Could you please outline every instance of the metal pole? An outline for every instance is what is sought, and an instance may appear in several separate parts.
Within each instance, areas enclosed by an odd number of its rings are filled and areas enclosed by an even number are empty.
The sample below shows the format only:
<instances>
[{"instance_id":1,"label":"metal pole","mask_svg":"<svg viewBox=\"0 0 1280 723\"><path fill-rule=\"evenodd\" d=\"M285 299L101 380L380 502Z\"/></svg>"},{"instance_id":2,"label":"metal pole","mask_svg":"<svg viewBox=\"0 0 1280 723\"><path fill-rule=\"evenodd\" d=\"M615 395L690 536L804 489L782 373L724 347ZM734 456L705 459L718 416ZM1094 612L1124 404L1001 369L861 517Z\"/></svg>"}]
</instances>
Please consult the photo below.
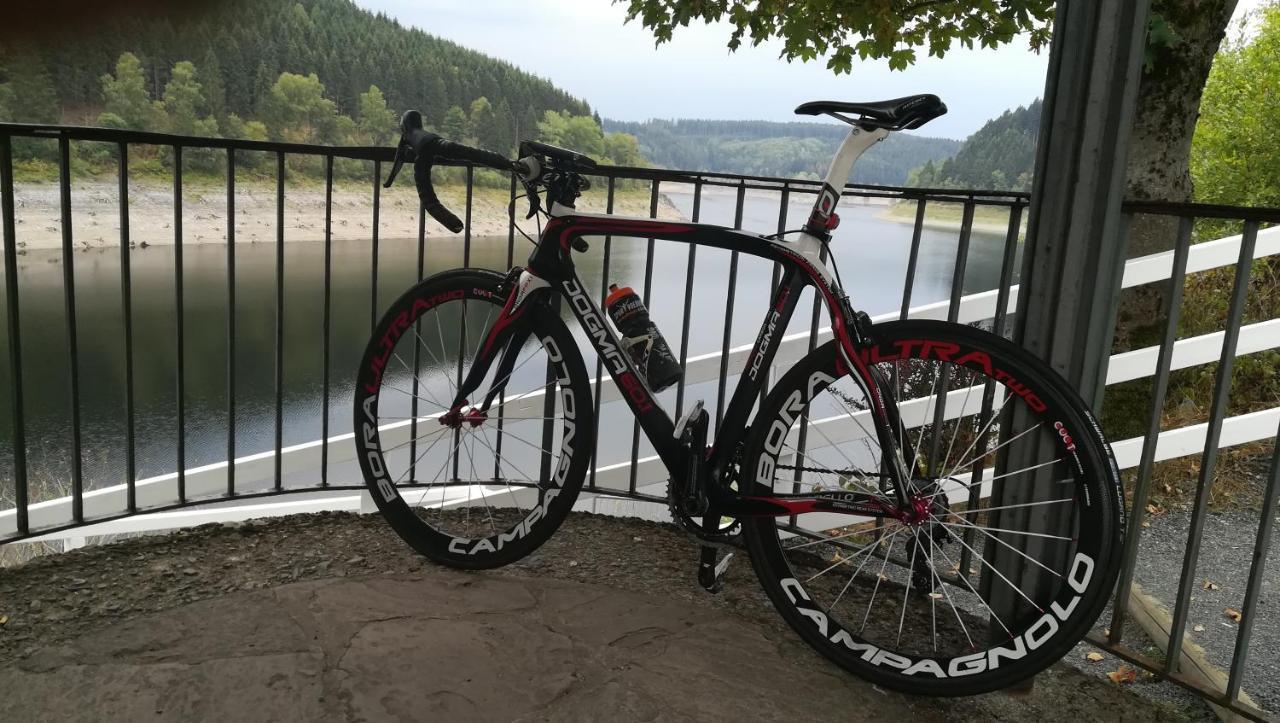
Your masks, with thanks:
<instances>
[{"instance_id":1,"label":"metal pole","mask_svg":"<svg viewBox=\"0 0 1280 723\"><path fill-rule=\"evenodd\" d=\"M1058 370L1095 410L1102 400L1126 249L1121 212L1126 173L1126 160L1144 54L1149 0L1117 3L1058 0L1049 62L1014 335L1015 340ZM983 586L992 596L988 603L1007 620L1018 616L1020 593L1045 600L1061 583L1024 562L1028 556L1054 567L1069 551L1039 538L1028 537L1018 542L1016 550L992 549L993 566L1019 587L998 583ZM1041 470L1050 474L994 483L991 506L1007 507L1048 500L1055 494L1051 470ZM1036 434L1013 446L999 459L997 477L1011 470L1024 469L1058 455L1048 434ZM1072 528L1072 510L1040 506L998 515L1011 518L1004 526L1050 532ZM1027 429L1036 422L1016 408L1001 433L1007 435Z\"/></svg>"}]
</instances>

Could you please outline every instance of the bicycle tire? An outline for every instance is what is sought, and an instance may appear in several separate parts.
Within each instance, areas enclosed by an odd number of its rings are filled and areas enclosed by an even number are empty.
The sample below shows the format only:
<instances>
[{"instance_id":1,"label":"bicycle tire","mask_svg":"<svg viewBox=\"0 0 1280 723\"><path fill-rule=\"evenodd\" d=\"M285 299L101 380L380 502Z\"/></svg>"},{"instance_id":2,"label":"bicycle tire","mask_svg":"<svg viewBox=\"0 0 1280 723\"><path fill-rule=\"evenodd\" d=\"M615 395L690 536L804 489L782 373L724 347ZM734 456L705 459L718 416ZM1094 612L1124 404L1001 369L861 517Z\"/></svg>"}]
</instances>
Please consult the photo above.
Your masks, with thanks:
<instances>
[{"instance_id":1,"label":"bicycle tire","mask_svg":"<svg viewBox=\"0 0 1280 723\"><path fill-rule=\"evenodd\" d=\"M537 301L521 321L532 326L532 360L541 347L551 370L541 403L558 406L557 422L559 443L538 453L537 457L557 456L541 466L535 481L531 473L522 489L501 476L502 434L494 445L486 433L493 416L484 422L485 445L494 456L494 478L463 479L459 462L453 465L453 480L440 481L440 510L424 504L425 490L415 506L405 499L411 489L433 486L415 481L417 471L405 465L409 483L394 481L382 441L390 422L378 416L380 399L390 383L384 377L389 355L402 343L422 345L435 354L417 329L433 311L438 322L449 303L464 302L460 351L466 356L466 302L480 302L480 308L500 310L507 298L497 290L505 277L489 270L456 269L431 276L415 285L390 305L374 329L357 373L353 415L359 465L372 498L392 529L414 549L437 563L460 569L488 569L512 563L535 551L561 524L577 499L594 447L594 417L587 372L576 342L562 320L546 305ZM471 491L478 487L485 511L492 534L462 535L446 529L447 513L457 517L478 508ZM515 511L490 506L484 490L505 484L508 501L516 501ZM472 435L472 449L479 449L476 430L463 423L451 443L459 459L465 443L458 440L465 434ZM466 489L466 505L451 500L446 510L447 485ZM442 437L451 434L418 410L422 426ZM518 503L521 494L536 495L527 512ZM510 441L516 419L508 417L504 434ZM413 395L426 402L419 394L417 370L413 370ZM446 356L446 335L440 330L441 356ZM537 399L537 390L519 397ZM419 435L417 423L406 436ZM443 410L442 396L432 396ZM452 365L456 359L437 360ZM484 394L485 386L473 394Z\"/></svg>"},{"instance_id":2,"label":"bicycle tire","mask_svg":"<svg viewBox=\"0 0 1280 723\"><path fill-rule=\"evenodd\" d=\"M810 646L843 668L885 687L909 693L947 696L970 695L1007 687L1031 676L1057 661L1085 636L1105 606L1119 571L1118 557L1124 525L1120 478L1109 447L1086 405L1058 374L1025 350L1000 337L969 326L932 321L902 321L874 326L867 360L888 359L900 355L892 364L919 364L911 359L929 357L928 347L946 350L952 360L971 360L951 366L964 378L977 379L967 369L983 367L982 358L971 353L985 354L995 377L999 371L1045 405L1038 419L1055 421L1047 446L1052 449L1069 449L1075 455L1069 461L1067 451L1053 453L1074 476L1071 486L1071 524L1076 537L1069 542L1046 540L1042 546L1059 545L1071 567L1043 601L1021 592L1031 607L1039 604L1049 623L1030 610L1016 619L1033 621L1011 629L982 596L1003 590L1011 598L1001 579L1017 592L1017 586L993 565L980 558L977 572L988 576L989 587L968 583L974 561L963 575L958 562L945 583L935 565L944 561L937 554L953 541L935 543L932 530L923 539L919 527L902 539L916 542L906 572L897 575L905 584L895 582L885 573L897 540L890 538L888 550L883 549L890 524L882 517L874 534L862 533L870 548L839 594L844 596L870 560L876 557L880 576L860 582L855 592L865 598L873 585L860 628L856 629L862 600L852 616L837 607L852 597L826 595L824 603L814 588L827 581L815 581L817 574L800 583L801 575L818 566L810 559L841 538L827 535L824 542L790 542L802 533L813 534L799 520L789 529L784 518L761 517L744 520L744 533L755 572L770 599L784 619ZM766 485L758 471L778 464L780 443L766 443L771 428L778 419L790 425L802 406L806 415L820 394L845 375L834 341L812 351L783 376L763 403L748 438L742 463L743 477L755 481L748 486L759 496L773 493L777 479ZM987 629L997 631L992 619L1010 635L1004 642L992 637L987 649L965 655L931 658L926 648L929 631L922 618L932 604L933 655L937 655L939 636L938 608L945 608L940 590L951 604L958 626L952 626L957 648L964 649L954 627L962 628L970 646L975 644L964 621L982 607L977 603L957 605L961 592L988 606ZM889 620L883 635L866 632L879 589L891 590L896 583L902 590L901 618L897 622L897 643L901 644L909 611L922 639L918 648L927 652L914 657L889 648L882 640L891 639L893 619ZM942 520L957 516L980 521L983 514L1017 517L1029 511L988 506L983 510L980 504L957 513L949 507L930 520ZM1029 396L1016 397L1010 384L1003 404L1011 404L1010 418L1019 413L1017 406L1032 407ZM833 554L832 569L853 567L857 556L846 554L852 543ZM979 431L973 436L978 455L986 459L988 430ZM911 468L916 469L927 426L921 424L917 449L910 454ZM1019 530L987 527L986 537L1016 539L1009 534ZM963 424L959 420L936 427L944 436L951 423L953 444ZM938 528L946 532L962 531L955 541L970 533L963 525ZM937 412L941 404L926 398L924 415ZM986 542L986 549L1014 558L993 542ZM924 602L921 577L928 578L928 602ZM926 543L930 547L923 565L916 562ZM794 467L816 463L801 454ZM948 465L954 447L949 445L941 467ZM956 477L936 481L940 491ZM900 563L906 560L909 542L904 541ZM961 390L966 400L976 386ZM911 599L913 579L917 587L917 598ZM969 477L970 489L983 486ZM1043 428L1043 420L1026 431ZM1023 443L1034 441L1038 434L1027 437ZM1006 412L1003 405L992 420ZM918 575L925 565L931 572ZM963 580L969 586L967 591L958 583Z\"/></svg>"}]
</instances>

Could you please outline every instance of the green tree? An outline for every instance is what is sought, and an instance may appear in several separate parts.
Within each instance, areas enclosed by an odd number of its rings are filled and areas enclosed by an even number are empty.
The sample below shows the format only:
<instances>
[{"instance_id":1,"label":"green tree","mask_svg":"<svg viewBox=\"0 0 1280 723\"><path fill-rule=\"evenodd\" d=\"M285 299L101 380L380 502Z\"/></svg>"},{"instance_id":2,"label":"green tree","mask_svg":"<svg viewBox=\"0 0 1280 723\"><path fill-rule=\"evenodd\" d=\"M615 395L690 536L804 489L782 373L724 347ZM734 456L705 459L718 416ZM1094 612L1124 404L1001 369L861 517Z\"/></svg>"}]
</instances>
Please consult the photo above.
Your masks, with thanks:
<instances>
[{"instance_id":1,"label":"green tree","mask_svg":"<svg viewBox=\"0 0 1280 723\"><path fill-rule=\"evenodd\" d=\"M567 148L592 156L602 156L604 149L604 140L602 128L589 116L574 116L566 112L557 113L553 111L546 111L542 120L537 123L538 137L545 142Z\"/></svg>"},{"instance_id":2,"label":"green tree","mask_svg":"<svg viewBox=\"0 0 1280 723\"><path fill-rule=\"evenodd\" d=\"M727 45L734 50L748 39L754 46L772 38L782 39L784 59L808 61L825 56L828 68L838 73L850 73L854 58L886 60L891 68L903 69L916 61L918 50L941 58L957 44L966 47L997 47L1026 32L1033 50L1047 45L1055 0L1012 0L972 2L949 0L861 0L854 2L771 0L614 0L627 2L627 20L638 20L653 32L658 44L669 41L677 28L696 22L726 21L732 28ZM1188 162L1202 91L1214 56L1238 0L1152 0L1146 64L1140 86L1128 158L1127 183L1129 196L1184 201L1193 197ZM1141 251L1143 242L1130 242Z\"/></svg>"},{"instance_id":3,"label":"green tree","mask_svg":"<svg viewBox=\"0 0 1280 723\"><path fill-rule=\"evenodd\" d=\"M262 116L269 112L269 106L271 102L273 86L278 78L269 68L264 60L258 64L254 77L252 97L248 106L255 114Z\"/></svg>"},{"instance_id":4,"label":"green tree","mask_svg":"<svg viewBox=\"0 0 1280 723\"><path fill-rule=\"evenodd\" d=\"M312 142L333 134L336 123L336 104L325 96L325 88L315 73L305 76L286 72L281 74L273 86L262 116L277 138L299 142Z\"/></svg>"},{"instance_id":5,"label":"green tree","mask_svg":"<svg viewBox=\"0 0 1280 723\"><path fill-rule=\"evenodd\" d=\"M384 145L395 139L397 126L395 113L389 108L382 92L377 85L371 85L367 92L360 94L358 101L358 129L364 141L376 145Z\"/></svg>"},{"instance_id":6,"label":"green tree","mask_svg":"<svg viewBox=\"0 0 1280 723\"><path fill-rule=\"evenodd\" d=\"M104 125L122 124L126 128L138 130L148 130L157 126L161 116L156 110L146 88L146 81L140 60L130 52L121 54L116 64L115 76L109 74L101 76L100 81L105 108L103 115L99 117L99 122Z\"/></svg>"},{"instance_id":7,"label":"green tree","mask_svg":"<svg viewBox=\"0 0 1280 723\"><path fill-rule=\"evenodd\" d=\"M227 91L223 76L221 64L216 53L210 48L205 54L199 69L198 78L205 100L204 111L220 122L224 120L227 114Z\"/></svg>"},{"instance_id":8,"label":"green tree","mask_svg":"<svg viewBox=\"0 0 1280 723\"><path fill-rule=\"evenodd\" d=\"M1191 170L1195 184L1197 200L1210 203L1237 204L1276 207L1280 206L1280 109L1280 3L1273 3L1261 9L1256 33L1251 39L1228 42L1216 59L1206 85L1191 155Z\"/></svg>"},{"instance_id":9,"label":"green tree","mask_svg":"<svg viewBox=\"0 0 1280 723\"><path fill-rule=\"evenodd\" d=\"M614 165L635 166L645 165L636 136L626 133L615 132L603 134L603 154L606 160Z\"/></svg>"},{"instance_id":10,"label":"green tree","mask_svg":"<svg viewBox=\"0 0 1280 723\"><path fill-rule=\"evenodd\" d=\"M168 116L170 130L178 134L189 135L195 134L200 119L199 112L205 105L205 98L198 80L195 66L189 61L179 61L173 68L170 78L165 87L163 97L164 109Z\"/></svg>"},{"instance_id":11,"label":"green tree","mask_svg":"<svg viewBox=\"0 0 1280 723\"><path fill-rule=\"evenodd\" d=\"M466 114L461 107L455 105L450 107L446 112L441 123L441 135L450 140L461 141L470 137L471 133L470 125Z\"/></svg>"},{"instance_id":12,"label":"green tree","mask_svg":"<svg viewBox=\"0 0 1280 723\"><path fill-rule=\"evenodd\" d=\"M0 87L0 111L5 119L36 123L57 123L60 119L59 103L53 79L39 54L32 50L15 52L7 66L7 82Z\"/></svg>"}]
</instances>

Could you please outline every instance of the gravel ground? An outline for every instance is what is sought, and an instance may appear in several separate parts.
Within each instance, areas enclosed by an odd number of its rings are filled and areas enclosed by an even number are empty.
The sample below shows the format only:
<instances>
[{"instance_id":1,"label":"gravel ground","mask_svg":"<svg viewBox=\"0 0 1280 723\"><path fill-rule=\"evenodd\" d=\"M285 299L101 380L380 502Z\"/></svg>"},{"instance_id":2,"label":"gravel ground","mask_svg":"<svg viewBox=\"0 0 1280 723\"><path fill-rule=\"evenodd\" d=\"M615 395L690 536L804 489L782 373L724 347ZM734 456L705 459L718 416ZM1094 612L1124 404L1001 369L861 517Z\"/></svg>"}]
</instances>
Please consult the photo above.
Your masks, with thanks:
<instances>
[{"instance_id":1,"label":"gravel ground","mask_svg":"<svg viewBox=\"0 0 1280 723\"><path fill-rule=\"evenodd\" d=\"M231 525L209 525L162 536L138 538L41 558L19 566L0 570L0 615L8 618L0 628L0 663L35 654L42 648L127 619L238 590L264 589L297 580L434 570L406 547L376 515L316 514ZM745 560L733 560L725 591L716 597L705 594L694 582L696 549L687 537L664 524L575 513L542 549L517 564L481 575L541 575L659 595L725 610L759 626L771 638L794 641L794 664L829 669L830 665L800 643L768 604ZM1165 720L1204 719L1203 705L1142 700L1131 691L1144 685L1123 687L1095 678L1104 674L1098 663L1084 675L1072 666L1059 664L1037 678L1036 688L1030 695L998 694L968 699L914 701L933 714L955 720L1075 720L1086 719Z\"/></svg>"},{"instance_id":2,"label":"gravel ground","mask_svg":"<svg viewBox=\"0 0 1280 723\"><path fill-rule=\"evenodd\" d=\"M1206 649L1209 660L1225 672L1229 669L1240 625L1225 614L1227 609L1242 611L1259 519L1258 512L1228 511L1206 515L1203 538L1191 595L1187 626L1190 637ZM1280 604L1280 537L1273 536L1258 601L1259 616L1254 624L1243 688L1265 710L1280 710L1280 618L1274 614ZM1150 527L1143 530L1137 580L1149 594L1157 598L1172 612L1177 596L1191 514L1184 511L1171 511L1152 518Z\"/></svg>"}]
</instances>

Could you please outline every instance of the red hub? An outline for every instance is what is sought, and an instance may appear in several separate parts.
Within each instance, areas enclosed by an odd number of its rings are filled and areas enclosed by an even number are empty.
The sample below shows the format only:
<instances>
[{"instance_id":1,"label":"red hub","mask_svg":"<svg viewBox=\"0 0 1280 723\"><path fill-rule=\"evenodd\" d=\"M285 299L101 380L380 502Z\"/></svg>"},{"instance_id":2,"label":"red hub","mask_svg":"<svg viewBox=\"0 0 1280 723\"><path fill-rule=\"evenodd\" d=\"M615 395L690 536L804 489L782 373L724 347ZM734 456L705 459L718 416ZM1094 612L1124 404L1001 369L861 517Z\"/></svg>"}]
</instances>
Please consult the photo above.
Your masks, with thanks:
<instances>
[{"instance_id":1,"label":"red hub","mask_svg":"<svg viewBox=\"0 0 1280 723\"><path fill-rule=\"evenodd\" d=\"M439 422L442 426L446 426L456 429L460 428L463 424L470 424L473 428L482 424L487 420L487 412L476 407L464 411L462 407L466 404L465 400L439 417Z\"/></svg>"}]
</instances>

